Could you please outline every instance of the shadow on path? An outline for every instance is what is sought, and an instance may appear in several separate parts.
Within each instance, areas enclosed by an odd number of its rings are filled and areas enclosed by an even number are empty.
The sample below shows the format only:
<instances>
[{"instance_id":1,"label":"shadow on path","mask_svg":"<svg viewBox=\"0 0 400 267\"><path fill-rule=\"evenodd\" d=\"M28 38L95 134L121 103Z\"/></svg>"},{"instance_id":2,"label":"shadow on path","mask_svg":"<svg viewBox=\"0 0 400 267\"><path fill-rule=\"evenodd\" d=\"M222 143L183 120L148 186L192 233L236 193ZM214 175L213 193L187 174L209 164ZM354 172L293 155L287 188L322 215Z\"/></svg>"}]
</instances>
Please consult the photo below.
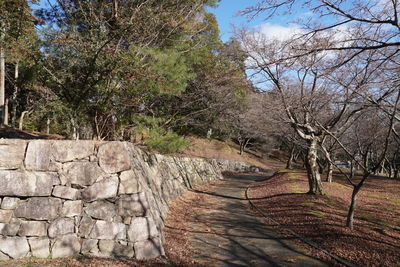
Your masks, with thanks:
<instances>
[{"instance_id":1,"label":"shadow on path","mask_svg":"<svg viewBox=\"0 0 400 267\"><path fill-rule=\"evenodd\" d=\"M197 254L196 257L204 264L210 266L328 266L327 264L309 256L296 247L286 238L281 237L265 224L257 219L255 215L248 207L248 203L245 197L245 189L253 182L270 178L271 173L266 173L262 175L256 174L226 174L224 182L216 186L212 192L192 191L199 194L206 194L205 203L199 203L202 208L201 214L195 214L195 222L192 226L192 245Z\"/></svg>"}]
</instances>

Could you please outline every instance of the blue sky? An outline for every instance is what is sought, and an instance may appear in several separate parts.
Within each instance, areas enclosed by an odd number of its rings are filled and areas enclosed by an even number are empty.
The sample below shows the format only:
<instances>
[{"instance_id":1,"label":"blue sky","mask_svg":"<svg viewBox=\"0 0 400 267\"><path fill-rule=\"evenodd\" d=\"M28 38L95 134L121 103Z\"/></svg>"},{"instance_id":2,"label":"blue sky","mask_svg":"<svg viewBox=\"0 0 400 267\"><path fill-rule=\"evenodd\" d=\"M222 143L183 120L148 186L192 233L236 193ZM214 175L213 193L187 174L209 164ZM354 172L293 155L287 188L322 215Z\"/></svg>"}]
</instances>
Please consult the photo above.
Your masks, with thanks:
<instances>
[{"instance_id":1,"label":"blue sky","mask_svg":"<svg viewBox=\"0 0 400 267\"><path fill-rule=\"evenodd\" d=\"M208 8L209 11L215 14L218 22L222 40L227 42L231 36L232 29L231 25L240 26L244 25L252 27L260 25L264 22L262 18L259 17L254 20L249 21L245 18L236 15L237 12L246 8L246 7L254 5L258 1L254 0L221 0L218 4L218 8Z\"/></svg>"},{"instance_id":2,"label":"blue sky","mask_svg":"<svg viewBox=\"0 0 400 267\"><path fill-rule=\"evenodd\" d=\"M221 0L218 4L218 8L208 8L209 11L215 14L218 22L221 35L221 39L227 42L232 35L232 25L239 26L255 27L262 26L267 29L264 31L274 31L285 30L284 28L292 27L291 22L298 16L305 15L305 11L300 6L295 7L294 14L290 15L283 15L277 16L270 20L266 21L262 14L255 18L250 21L247 18L236 15L238 11L245 9L247 7L255 5L260 0Z\"/></svg>"}]
</instances>

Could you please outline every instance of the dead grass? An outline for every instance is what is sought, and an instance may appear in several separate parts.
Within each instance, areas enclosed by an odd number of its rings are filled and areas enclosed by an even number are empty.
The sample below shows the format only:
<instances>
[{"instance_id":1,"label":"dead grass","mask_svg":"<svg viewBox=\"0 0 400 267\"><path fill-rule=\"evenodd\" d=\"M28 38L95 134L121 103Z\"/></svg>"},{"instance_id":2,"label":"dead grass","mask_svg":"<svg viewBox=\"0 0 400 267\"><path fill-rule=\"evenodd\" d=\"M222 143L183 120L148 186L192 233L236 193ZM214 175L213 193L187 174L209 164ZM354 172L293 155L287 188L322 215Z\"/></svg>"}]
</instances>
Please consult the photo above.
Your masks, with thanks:
<instances>
[{"instance_id":1,"label":"dead grass","mask_svg":"<svg viewBox=\"0 0 400 267\"><path fill-rule=\"evenodd\" d=\"M269 158L267 155L263 155L259 152L251 151L247 150L243 155L240 155L239 150L239 146L234 143L230 141L222 142L222 141L197 138L193 137L189 137L191 144L188 148L174 155L179 156L197 157L206 158L213 158L220 159L233 160L245 162L251 165L256 166L263 169L275 169L275 170L284 168L285 165L283 161L274 160Z\"/></svg>"},{"instance_id":2,"label":"dead grass","mask_svg":"<svg viewBox=\"0 0 400 267\"><path fill-rule=\"evenodd\" d=\"M400 217L398 212L400 208L400 181L379 177L371 177L359 194L354 223L354 230L352 231L345 227L347 211L350 200L352 189L341 175L336 175L333 183L324 183L324 187L327 192L327 196L316 196L305 194L308 190L308 183L305 173L299 170L287 172L281 170L278 174L267 180L254 184L250 190L250 197L256 199L255 203L269 216L281 223L284 227L289 228L315 242L323 248L359 266L400 266ZM308 248L314 256L329 260L326 255L316 250Z\"/></svg>"},{"instance_id":3,"label":"dead grass","mask_svg":"<svg viewBox=\"0 0 400 267\"><path fill-rule=\"evenodd\" d=\"M76 257L53 259L39 259L31 258L15 260L2 261L0 264L1 267L83 267L81 266L90 267L162 267L167 267L180 266L167 260L161 258L152 260L137 260L131 259L127 260L109 259L90 257L84 257Z\"/></svg>"},{"instance_id":4,"label":"dead grass","mask_svg":"<svg viewBox=\"0 0 400 267\"><path fill-rule=\"evenodd\" d=\"M194 221L193 217L200 208L202 213L207 212L202 205L205 201L206 194L195 194L190 192L183 195L171 204L165 226L165 238L166 240L164 246L166 255L171 262L173 262L179 266L205 266L195 257L196 253L192 248L190 240L192 229L191 225ZM196 190L204 191L211 190L216 185L223 181L213 181L208 184L196 187Z\"/></svg>"},{"instance_id":5,"label":"dead grass","mask_svg":"<svg viewBox=\"0 0 400 267\"><path fill-rule=\"evenodd\" d=\"M5 126L0 126L0 138L11 139L42 139L57 140L64 139L66 138L62 136L57 134L49 134L38 132L33 131L19 130L11 127Z\"/></svg>"}]
</instances>

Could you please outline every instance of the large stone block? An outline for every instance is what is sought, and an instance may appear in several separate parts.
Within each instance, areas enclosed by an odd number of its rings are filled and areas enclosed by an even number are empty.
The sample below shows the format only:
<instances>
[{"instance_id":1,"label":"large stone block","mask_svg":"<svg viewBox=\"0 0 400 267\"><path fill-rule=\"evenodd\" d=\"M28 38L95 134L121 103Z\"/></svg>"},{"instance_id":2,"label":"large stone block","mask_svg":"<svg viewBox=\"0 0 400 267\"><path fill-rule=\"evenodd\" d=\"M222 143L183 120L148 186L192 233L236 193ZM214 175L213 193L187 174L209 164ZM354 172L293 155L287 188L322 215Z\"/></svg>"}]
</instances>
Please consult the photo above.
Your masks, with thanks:
<instances>
[{"instance_id":1,"label":"large stone block","mask_svg":"<svg viewBox=\"0 0 400 267\"><path fill-rule=\"evenodd\" d=\"M126 143L118 142L109 142L100 146L98 151L99 165L105 172L110 173L115 173L120 172L131 169L131 160L127 145Z\"/></svg>"},{"instance_id":2,"label":"large stone block","mask_svg":"<svg viewBox=\"0 0 400 267\"><path fill-rule=\"evenodd\" d=\"M137 174L132 170L127 170L129 171L125 171L120 174L120 185L118 195L138 193L142 191L143 189L140 182Z\"/></svg>"},{"instance_id":3,"label":"large stone block","mask_svg":"<svg viewBox=\"0 0 400 267\"><path fill-rule=\"evenodd\" d=\"M105 177L106 175L102 169L98 165L96 162L73 162L64 164L63 168L63 172L61 176L62 184L65 185L69 185L71 184L83 186L89 186L93 184L97 181Z\"/></svg>"},{"instance_id":4,"label":"large stone block","mask_svg":"<svg viewBox=\"0 0 400 267\"><path fill-rule=\"evenodd\" d=\"M158 238L156 238L149 240L145 240L134 243L134 247L136 254L135 254L137 259L149 259L156 258L162 255L164 255L164 253L161 242Z\"/></svg>"},{"instance_id":5,"label":"large stone block","mask_svg":"<svg viewBox=\"0 0 400 267\"><path fill-rule=\"evenodd\" d=\"M133 244L129 243L125 245L121 244L116 241L110 240L100 240L99 243L100 254L102 257L123 258L131 258L135 255L134 254Z\"/></svg>"},{"instance_id":6,"label":"large stone block","mask_svg":"<svg viewBox=\"0 0 400 267\"><path fill-rule=\"evenodd\" d=\"M52 189L54 179L58 179L56 173L29 172L17 171L0 171L0 196L19 196L23 197L36 196L50 196Z\"/></svg>"},{"instance_id":7,"label":"large stone block","mask_svg":"<svg viewBox=\"0 0 400 267\"><path fill-rule=\"evenodd\" d=\"M14 259L22 258L28 256L30 249L29 250L29 245L26 238L22 237L0 237L0 251Z\"/></svg>"},{"instance_id":8,"label":"large stone block","mask_svg":"<svg viewBox=\"0 0 400 267\"><path fill-rule=\"evenodd\" d=\"M49 227L48 231L48 235L50 238L54 238L58 236L67 234L74 233L75 229L75 225L74 220L73 218L58 218L52 222Z\"/></svg>"},{"instance_id":9,"label":"large stone block","mask_svg":"<svg viewBox=\"0 0 400 267\"><path fill-rule=\"evenodd\" d=\"M3 261L11 259L10 257L0 251L0 261Z\"/></svg>"},{"instance_id":10,"label":"large stone block","mask_svg":"<svg viewBox=\"0 0 400 267\"><path fill-rule=\"evenodd\" d=\"M0 223L0 235L7 236L16 236L19 230L21 222L19 219L12 218L10 223Z\"/></svg>"},{"instance_id":11,"label":"large stone block","mask_svg":"<svg viewBox=\"0 0 400 267\"><path fill-rule=\"evenodd\" d=\"M19 236L25 236L40 237L47 236L47 222L37 221L22 221L18 233Z\"/></svg>"},{"instance_id":12,"label":"large stone block","mask_svg":"<svg viewBox=\"0 0 400 267\"><path fill-rule=\"evenodd\" d=\"M94 150L95 146L93 141L78 141L67 140L63 141L57 141L53 142L52 147L52 156L55 161L62 162L67 162L87 158L94 154Z\"/></svg>"},{"instance_id":13,"label":"large stone block","mask_svg":"<svg viewBox=\"0 0 400 267\"><path fill-rule=\"evenodd\" d=\"M31 250L32 256L38 258L48 258L50 255L50 240L47 238L30 238L28 240Z\"/></svg>"},{"instance_id":14,"label":"large stone block","mask_svg":"<svg viewBox=\"0 0 400 267\"><path fill-rule=\"evenodd\" d=\"M128 229L128 236L130 241L135 242L146 240L155 237L159 235L158 231L153 219L150 217L135 217L137 218L133 218L131 223Z\"/></svg>"},{"instance_id":15,"label":"large stone block","mask_svg":"<svg viewBox=\"0 0 400 267\"><path fill-rule=\"evenodd\" d=\"M62 210L61 215L67 217L79 216L81 214L82 208L82 202L81 200L77 200L75 201L66 201L64 202Z\"/></svg>"},{"instance_id":16,"label":"large stone block","mask_svg":"<svg viewBox=\"0 0 400 267\"><path fill-rule=\"evenodd\" d=\"M79 236L86 238L88 238L96 222L91 217L87 216L83 216L80 222L79 227L79 231L78 229Z\"/></svg>"},{"instance_id":17,"label":"large stone block","mask_svg":"<svg viewBox=\"0 0 400 267\"><path fill-rule=\"evenodd\" d=\"M145 216L148 212L149 208L149 204L147 200L146 195L145 193L138 193L140 194L125 195L120 197L117 202L118 210L119 215L126 217L133 216Z\"/></svg>"},{"instance_id":18,"label":"large stone block","mask_svg":"<svg viewBox=\"0 0 400 267\"><path fill-rule=\"evenodd\" d=\"M126 239L126 228L125 224L121 223L108 222L99 220L97 220L91 232L90 237L90 238L95 239L102 239L115 240Z\"/></svg>"},{"instance_id":19,"label":"large stone block","mask_svg":"<svg viewBox=\"0 0 400 267\"><path fill-rule=\"evenodd\" d=\"M101 220L110 221L112 221L113 217L117 215L115 204L103 200L99 200L91 203L87 205L84 209L86 213L87 214L93 218Z\"/></svg>"},{"instance_id":20,"label":"large stone block","mask_svg":"<svg viewBox=\"0 0 400 267\"><path fill-rule=\"evenodd\" d=\"M55 186L52 193L53 196L60 198L72 200L75 200L80 198L80 191L77 189L72 188L67 186Z\"/></svg>"},{"instance_id":21,"label":"large stone block","mask_svg":"<svg viewBox=\"0 0 400 267\"><path fill-rule=\"evenodd\" d=\"M118 187L119 183L118 177L114 176L114 177L107 178L88 187L82 191L82 199L89 202L102 199L111 198L115 197L117 194Z\"/></svg>"},{"instance_id":22,"label":"large stone block","mask_svg":"<svg viewBox=\"0 0 400 267\"><path fill-rule=\"evenodd\" d=\"M8 197L4 197L4 198L1 204L1 209L8 210L10 210L15 209L18 204L18 202L21 200L18 198Z\"/></svg>"},{"instance_id":23,"label":"large stone block","mask_svg":"<svg viewBox=\"0 0 400 267\"><path fill-rule=\"evenodd\" d=\"M61 199L52 198L34 197L25 202L21 203L14 211L14 215L19 218L23 218L37 220L52 220L58 217L61 211L62 203Z\"/></svg>"},{"instance_id":24,"label":"large stone block","mask_svg":"<svg viewBox=\"0 0 400 267\"><path fill-rule=\"evenodd\" d=\"M11 220L13 212L12 210L0 210L0 223L9 223Z\"/></svg>"},{"instance_id":25,"label":"large stone block","mask_svg":"<svg viewBox=\"0 0 400 267\"><path fill-rule=\"evenodd\" d=\"M25 158L25 168L28 170L44 171L48 171L50 168L51 145L50 141L41 140L34 140L36 141L31 141L29 142Z\"/></svg>"},{"instance_id":26,"label":"large stone block","mask_svg":"<svg viewBox=\"0 0 400 267\"><path fill-rule=\"evenodd\" d=\"M16 140L2 139L4 140L0 140L0 169L16 169L20 168L23 164L25 154L26 144L27 142L23 140Z\"/></svg>"},{"instance_id":27,"label":"large stone block","mask_svg":"<svg viewBox=\"0 0 400 267\"><path fill-rule=\"evenodd\" d=\"M73 256L79 254L79 253L81 249L80 239L75 235L73 234L69 234L71 235L65 235L60 237L56 239L52 249L52 258L68 257Z\"/></svg>"},{"instance_id":28,"label":"large stone block","mask_svg":"<svg viewBox=\"0 0 400 267\"><path fill-rule=\"evenodd\" d=\"M94 239L84 239L82 242L81 253L85 255L91 253L93 249L97 249L98 245L98 240Z\"/></svg>"}]
</instances>

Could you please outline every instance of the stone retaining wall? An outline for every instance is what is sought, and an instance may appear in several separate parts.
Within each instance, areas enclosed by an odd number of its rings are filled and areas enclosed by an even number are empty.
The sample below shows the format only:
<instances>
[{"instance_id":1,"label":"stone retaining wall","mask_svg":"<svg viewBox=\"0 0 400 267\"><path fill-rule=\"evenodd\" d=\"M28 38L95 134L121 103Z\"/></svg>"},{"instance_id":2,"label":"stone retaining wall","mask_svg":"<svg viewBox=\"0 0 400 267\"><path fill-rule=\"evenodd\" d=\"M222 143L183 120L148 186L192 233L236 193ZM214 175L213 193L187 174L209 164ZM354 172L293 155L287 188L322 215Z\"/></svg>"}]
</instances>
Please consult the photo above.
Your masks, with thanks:
<instances>
[{"instance_id":1,"label":"stone retaining wall","mask_svg":"<svg viewBox=\"0 0 400 267\"><path fill-rule=\"evenodd\" d=\"M221 171L250 171L251 167L241 162L192 158L182 158L149 154L126 142L120 142L21 140L0 140L0 260L28 257L49 258L65 257L79 254L104 257L134 257L138 259L153 258L164 254L163 247L163 228L170 203L191 187L213 180L222 178Z\"/></svg>"}]
</instances>

